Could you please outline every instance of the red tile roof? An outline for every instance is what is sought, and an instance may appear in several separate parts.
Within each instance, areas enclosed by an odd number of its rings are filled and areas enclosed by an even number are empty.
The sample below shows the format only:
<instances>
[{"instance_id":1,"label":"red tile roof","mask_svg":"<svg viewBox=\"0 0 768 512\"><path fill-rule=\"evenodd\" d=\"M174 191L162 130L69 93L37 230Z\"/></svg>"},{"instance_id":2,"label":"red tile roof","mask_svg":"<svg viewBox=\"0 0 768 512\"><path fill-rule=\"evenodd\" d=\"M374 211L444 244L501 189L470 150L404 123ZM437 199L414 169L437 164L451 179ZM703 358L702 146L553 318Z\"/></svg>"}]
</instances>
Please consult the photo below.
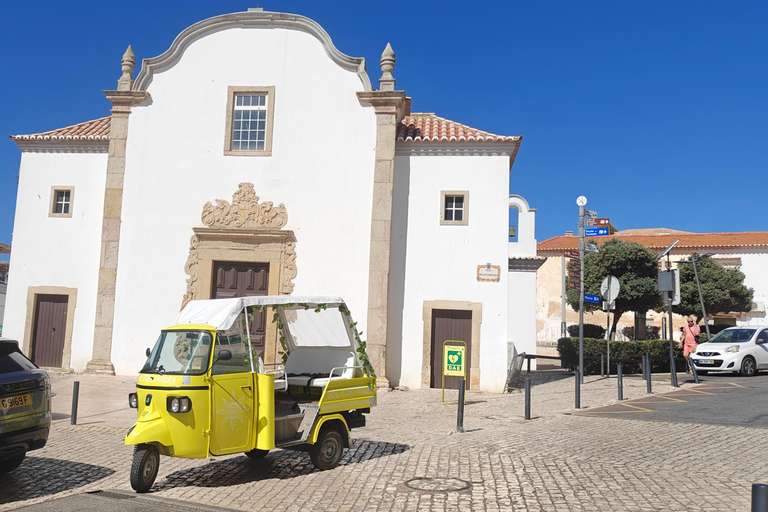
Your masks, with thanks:
<instances>
[{"instance_id":1,"label":"red tile roof","mask_svg":"<svg viewBox=\"0 0 768 512\"><path fill-rule=\"evenodd\" d=\"M706 249L768 248L768 232L739 232L735 233L673 233L661 235L613 235L590 238L599 245L609 240L615 238L639 243L651 249L660 251L666 248L677 240L680 242L674 247L674 252L691 252ZM538 253L543 254L561 253L564 249L578 249L579 236L557 236L541 242L537 245Z\"/></svg>"},{"instance_id":2,"label":"red tile roof","mask_svg":"<svg viewBox=\"0 0 768 512\"><path fill-rule=\"evenodd\" d=\"M101 118L58 129L42 133L25 135L10 135L11 139L17 141L72 141L95 140L108 140L109 136L111 116Z\"/></svg>"},{"instance_id":3,"label":"red tile roof","mask_svg":"<svg viewBox=\"0 0 768 512\"><path fill-rule=\"evenodd\" d=\"M405 117L397 128L396 141L433 142L496 142L519 141L521 136L502 136L478 130L470 127L435 115L431 113L414 113Z\"/></svg>"}]
</instances>

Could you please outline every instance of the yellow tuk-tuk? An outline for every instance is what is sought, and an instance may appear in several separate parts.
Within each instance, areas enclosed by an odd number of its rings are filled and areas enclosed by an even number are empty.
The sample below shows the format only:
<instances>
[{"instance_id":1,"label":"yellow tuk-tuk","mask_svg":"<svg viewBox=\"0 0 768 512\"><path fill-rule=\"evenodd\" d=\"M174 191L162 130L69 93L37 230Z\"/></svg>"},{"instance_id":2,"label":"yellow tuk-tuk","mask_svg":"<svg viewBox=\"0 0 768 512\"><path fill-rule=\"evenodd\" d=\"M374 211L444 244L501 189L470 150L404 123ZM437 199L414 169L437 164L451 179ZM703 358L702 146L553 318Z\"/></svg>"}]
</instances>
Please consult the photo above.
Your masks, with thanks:
<instances>
[{"instance_id":1,"label":"yellow tuk-tuk","mask_svg":"<svg viewBox=\"0 0 768 512\"><path fill-rule=\"evenodd\" d=\"M375 375L357 331L343 300L337 297L260 296L240 298L191 301L178 315L173 325L162 331L153 349L147 349L147 360L139 375L136 392L129 395L129 405L138 409L138 419L125 436L125 445L135 445L130 481L134 491L145 492L153 486L159 467L159 455L193 458L242 453L253 459L263 458L271 449L307 445L313 465L321 470L330 469L339 464L344 447L353 448L349 432L351 428L365 426L365 416L376 403ZM268 311L277 325L283 363L265 370L263 362L252 346L253 327Z\"/></svg>"}]
</instances>

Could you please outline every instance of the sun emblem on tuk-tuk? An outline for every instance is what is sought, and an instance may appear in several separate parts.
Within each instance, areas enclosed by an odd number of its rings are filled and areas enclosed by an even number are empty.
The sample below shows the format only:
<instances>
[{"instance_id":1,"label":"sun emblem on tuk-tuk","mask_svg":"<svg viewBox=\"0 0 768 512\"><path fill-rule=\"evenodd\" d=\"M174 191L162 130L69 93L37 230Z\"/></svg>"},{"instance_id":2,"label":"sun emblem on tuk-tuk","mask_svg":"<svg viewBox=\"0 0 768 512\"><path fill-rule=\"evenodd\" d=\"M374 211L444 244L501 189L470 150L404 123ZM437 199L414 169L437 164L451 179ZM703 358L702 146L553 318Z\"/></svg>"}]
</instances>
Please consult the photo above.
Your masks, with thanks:
<instances>
[{"instance_id":1,"label":"sun emblem on tuk-tuk","mask_svg":"<svg viewBox=\"0 0 768 512\"><path fill-rule=\"evenodd\" d=\"M222 426L229 422L232 430L234 430L235 424L237 421L244 422L243 413L249 411L249 410L243 403L246 397L244 396L239 399L236 399L233 390L231 397L233 399L222 398L224 406L223 408L216 411L216 413L223 416L222 422Z\"/></svg>"}]
</instances>

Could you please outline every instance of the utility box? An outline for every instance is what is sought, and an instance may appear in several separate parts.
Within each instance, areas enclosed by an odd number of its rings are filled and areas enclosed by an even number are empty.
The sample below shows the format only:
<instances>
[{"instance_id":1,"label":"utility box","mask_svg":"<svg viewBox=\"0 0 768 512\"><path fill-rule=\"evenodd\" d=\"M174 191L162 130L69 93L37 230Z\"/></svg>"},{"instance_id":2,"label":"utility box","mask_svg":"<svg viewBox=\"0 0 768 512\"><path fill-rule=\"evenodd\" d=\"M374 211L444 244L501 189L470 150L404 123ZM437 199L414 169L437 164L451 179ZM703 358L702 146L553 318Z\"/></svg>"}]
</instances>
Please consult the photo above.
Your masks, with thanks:
<instances>
[{"instance_id":1,"label":"utility box","mask_svg":"<svg viewBox=\"0 0 768 512\"><path fill-rule=\"evenodd\" d=\"M658 274L658 284L659 290L664 297L666 303L671 300L672 305L678 305L681 299L680 292L680 287L679 268L666 271L660 271Z\"/></svg>"}]
</instances>

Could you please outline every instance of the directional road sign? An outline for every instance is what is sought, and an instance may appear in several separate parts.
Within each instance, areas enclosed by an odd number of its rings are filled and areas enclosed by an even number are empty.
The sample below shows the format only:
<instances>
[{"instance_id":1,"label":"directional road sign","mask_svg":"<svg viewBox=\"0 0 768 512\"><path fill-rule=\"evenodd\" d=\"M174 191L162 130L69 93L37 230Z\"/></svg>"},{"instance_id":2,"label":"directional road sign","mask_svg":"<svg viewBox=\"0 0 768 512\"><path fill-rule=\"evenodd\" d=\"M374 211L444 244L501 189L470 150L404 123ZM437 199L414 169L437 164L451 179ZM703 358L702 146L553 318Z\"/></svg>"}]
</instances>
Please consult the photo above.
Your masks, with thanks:
<instances>
[{"instance_id":1,"label":"directional road sign","mask_svg":"<svg viewBox=\"0 0 768 512\"><path fill-rule=\"evenodd\" d=\"M580 282L577 282L569 281L568 286L569 284L569 289L578 290L580 290Z\"/></svg>"},{"instance_id":2,"label":"directional road sign","mask_svg":"<svg viewBox=\"0 0 768 512\"><path fill-rule=\"evenodd\" d=\"M580 254L578 250L564 250L564 256L570 258L574 258L578 259L580 258Z\"/></svg>"},{"instance_id":3,"label":"directional road sign","mask_svg":"<svg viewBox=\"0 0 768 512\"><path fill-rule=\"evenodd\" d=\"M589 243L585 243L585 250L588 252L599 252L599 249L597 244Z\"/></svg>"},{"instance_id":4,"label":"directional road sign","mask_svg":"<svg viewBox=\"0 0 768 512\"><path fill-rule=\"evenodd\" d=\"M609 218L585 218L585 226L607 226L611 223L610 222Z\"/></svg>"},{"instance_id":5,"label":"directional road sign","mask_svg":"<svg viewBox=\"0 0 768 512\"><path fill-rule=\"evenodd\" d=\"M578 270L569 270L568 274L570 279L576 279L580 280L580 271Z\"/></svg>"},{"instance_id":6,"label":"directional road sign","mask_svg":"<svg viewBox=\"0 0 768 512\"><path fill-rule=\"evenodd\" d=\"M580 260L572 259L570 259L568 264L569 268L580 270L581 266Z\"/></svg>"},{"instance_id":7,"label":"directional road sign","mask_svg":"<svg viewBox=\"0 0 768 512\"><path fill-rule=\"evenodd\" d=\"M597 295L588 294L584 294L584 301L586 302L598 304L600 303L600 297Z\"/></svg>"},{"instance_id":8,"label":"directional road sign","mask_svg":"<svg viewBox=\"0 0 768 512\"><path fill-rule=\"evenodd\" d=\"M586 209L585 208L584 213L585 218L595 218L597 217L597 213L598 212Z\"/></svg>"},{"instance_id":9,"label":"directional road sign","mask_svg":"<svg viewBox=\"0 0 768 512\"><path fill-rule=\"evenodd\" d=\"M605 236L609 234L609 229L606 227L590 227L585 229L585 237L600 236Z\"/></svg>"}]
</instances>

